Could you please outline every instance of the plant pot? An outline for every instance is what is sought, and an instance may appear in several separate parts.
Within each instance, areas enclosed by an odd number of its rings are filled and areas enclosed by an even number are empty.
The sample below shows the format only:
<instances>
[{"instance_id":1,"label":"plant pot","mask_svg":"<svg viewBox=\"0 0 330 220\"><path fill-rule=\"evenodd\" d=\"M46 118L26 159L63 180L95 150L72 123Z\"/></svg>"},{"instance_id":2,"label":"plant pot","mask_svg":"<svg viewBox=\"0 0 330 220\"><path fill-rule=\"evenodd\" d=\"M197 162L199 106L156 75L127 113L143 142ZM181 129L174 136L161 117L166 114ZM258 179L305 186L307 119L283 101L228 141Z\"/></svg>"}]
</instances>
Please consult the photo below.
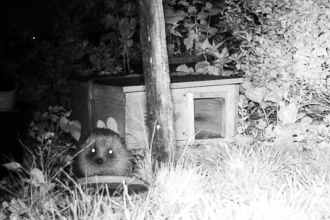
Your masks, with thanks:
<instances>
[{"instance_id":1,"label":"plant pot","mask_svg":"<svg viewBox=\"0 0 330 220\"><path fill-rule=\"evenodd\" d=\"M208 55L204 54L202 55L191 56L185 57L172 57L168 59L169 61L169 66L170 72L177 72L176 69L181 65L185 64L188 68L193 67L191 68L195 68L195 64L199 62L206 61L209 59Z\"/></svg>"},{"instance_id":2,"label":"plant pot","mask_svg":"<svg viewBox=\"0 0 330 220\"><path fill-rule=\"evenodd\" d=\"M127 74L143 74L143 62L141 61L132 59L128 62L127 60L115 60L110 62L114 65L117 65L122 67L122 73L126 75Z\"/></svg>"},{"instance_id":3,"label":"plant pot","mask_svg":"<svg viewBox=\"0 0 330 220\"><path fill-rule=\"evenodd\" d=\"M8 170L1 164L8 163L14 161L21 163L23 159L24 155L24 150L20 141L24 141L28 134L28 130L30 122L33 117L33 111L34 109L32 105L27 103L23 103L18 101L15 107L15 111L0 112L0 137L1 141L0 148L0 180L8 174Z\"/></svg>"},{"instance_id":4,"label":"plant pot","mask_svg":"<svg viewBox=\"0 0 330 220\"><path fill-rule=\"evenodd\" d=\"M126 60L124 69L126 73L127 74L143 74L143 62L138 60L133 59L128 62Z\"/></svg>"},{"instance_id":5,"label":"plant pot","mask_svg":"<svg viewBox=\"0 0 330 220\"><path fill-rule=\"evenodd\" d=\"M195 68L195 64L199 62L210 60L210 58L207 54L203 54L203 55L190 56L186 57L174 57L168 58L170 72L177 72L176 69L181 65L185 64L188 68L192 67ZM124 74L133 74L131 73L138 74L143 74L143 62L138 60L133 59L129 61L129 66L127 61L120 60L112 61L115 63L119 63L122 65Z\"/></svg>"},{"instance_id":6,"label":"plant pot","mask_svg":"<svg viewBox=\"0 0 330 220\"><path fill-rule=\"evenodd\" d=\"M13 111L15 107L15 103L16 99L15 96L16 90L16 86L14 82L12 80L4 78L0 78L1 81L0 86L0 112L2 112Z\"/></svg>"}]
</instances>

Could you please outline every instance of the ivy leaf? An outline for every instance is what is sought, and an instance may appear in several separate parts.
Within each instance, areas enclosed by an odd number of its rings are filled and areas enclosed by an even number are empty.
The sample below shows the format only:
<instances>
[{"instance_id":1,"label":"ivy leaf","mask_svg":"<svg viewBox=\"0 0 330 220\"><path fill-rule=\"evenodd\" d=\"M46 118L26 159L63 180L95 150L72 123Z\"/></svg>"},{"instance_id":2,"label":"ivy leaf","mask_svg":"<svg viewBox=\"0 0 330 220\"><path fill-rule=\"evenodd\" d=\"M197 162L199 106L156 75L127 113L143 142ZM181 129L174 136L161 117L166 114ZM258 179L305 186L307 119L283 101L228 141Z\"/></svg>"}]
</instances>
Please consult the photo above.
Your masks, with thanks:
<instances>
[{"instance_id":1,"label":"ivy leaf","mask_svg":"<svg viewBox=\"0 0 330 220\"><path fill-rule=\"evenodd\" d=\"M197 14L197 18L195 19L199 20L203 20L207 18L210 14L211 13L201 12Z\"/></svg>"},{"instance_id":2,"label":"ivy leaf","mask_svg":"<svg viewBox=\"0 0 330 220\"><path fill-rule=\"evenodd\" d=\"M117 29L117 23L118 25L117 19L115 19L112 15L108 14L101 20L102 25L103 24L105 24L105 28L106 30L110 28Z\"/></svg>"},{"instance_id":3,"label":"ivy leaf","mask_svg":"<svg viewBox=\"0 0 330 220\"><path fill-rule=\"evenodd\" d=\"M128 40L132 37L135 31L134 31L137 24L137 20L136 18L132 18L130 19L126 17L124 18L122 18L119 22L118 27L120 34L123 39Z\"/></svg>"},{"instance_id":4,"label":"ivy leaf","mask_svg":"<svg viewBox=\"0 0 330 220\"><path fill-rule=\"evenodd\" d=\"M215 36L218 31L218 29L216 28L211 27L207 29L208 34L208 38L210 38L214 36Z\"/></svg>"},{"instance_id":5,"label":"ivy leaf","mask_svg":"<svg viewBox=\"0 0 330 220\"><path fill-rule=\"evenodd\" d=\"M169 24L173 24L173 25L178 23L180 21L184 19L188 14L182 11L174 11L173 9L167 8L165 10L164 8L165 22L165 23Z\"/></svg>"},{"instance_id":6,"label":"ivy leaf","mask_svg":"<svg viewBox=\"0 0 330 220\"><path fill-rule=\"evenodd\" d=\"M278 103L281 99L282 98L278 96L275 92L272 91L268 93L264 99L264 101L270 101L276 103Z\"/></svg>"},{"instance_id":7,"label":"ivy leaf","mask_svg":"<svg viewBox=\"0 0 330 220\"><path fill-rule=\"evenodd\" d=\"M196 42L196 47L201 49L202 51L206 51L208 49L212 47L207 38L202 42Z\"/></svg>"},{"instance_id":8,"label":"ivy leaf","mask_svg":"<svg viewBox=\"0 0 330 220\"><path fill-rule=\"evenodd\" d=\"M214 50L210 51L209 53L214 56L218 59L222 61L223 60L229 56L229 53L227 48L225 46L221 52L221 53L218 52Z\"/></svg>"},{"instance_id":9,"label":"ivy leaf","mask_svg":"<svg viewBox=\"0 0 330 220\"><path fill-rule=\"evenodd\" d=\"M211 16L217 15L221 13L221 9L217 8L213 8L210 10Z\"/></svg>"},{"instance_id":10,"label":"ivy leaf","mask_svg":"<svg viewBox=\"0 0 330 220\"><path fill-rule=\"evenodd\" d=\"M246 97L254 102L261 103L266 95L267 89L264 87L260 87L256 88L251 88L246 90L245 93Z\"/></svg>"},{"instance_id":11,"label":"ivy leaf","mask_svg":"<svg viewBox=\"0 0 330 220\"><path fill-rule=\"evenodd\" d=\"M178 25L174 25L170 28L169 32L174 35L180 37L182 37L181 33L178 31L177 31L176 27L178 27Z\"/></svg>"},{"instance_id":12,"label":"ivy leaf","mask_svg":"<svg viewBox=\"0 0 330 220\"><path fill-rule=\"evenodd\" d=\"M209 10L213 8L213 5L211 3L207 2L205 4L205 9Z\"/></svg>"},{"instance_id":13,"label":"ivy leaf","mask_svg":"<svg viewBox=\"0 0 330 220\"><path fill-rule=\"evenodd\" d=\"M62 130L67 133L70 133L73 138L78 141L79 141L81 133L81 124L77 121L71 121L64 117L61 117L60 122L59 120L59 125Z\"/></svg>"},{"instance_id":14,"label":"ivy leaf","mask_svg":"<svg viewBox=\"0 0 330 220\"><path fill-rule=\"evenodd\" d=\"M138 23L138 22L137 18L131 18L130 20L129 27L128 27L131 31L135 29ZM134 31L133 32L134 34Z\"/></svg>"},{"instance_id":15,"label":"ivy leaf","mask_svg":"<svg viewBox=\"0 0 330 220\"><path fill-rule=\"evenodd\" d=\"M184 44L186 45L186 49L189 50L193 47L194 43L194 40L198 39L198 35L194 30L190 30L188 37L184 39Z\"/></svg>"}]
</instances>

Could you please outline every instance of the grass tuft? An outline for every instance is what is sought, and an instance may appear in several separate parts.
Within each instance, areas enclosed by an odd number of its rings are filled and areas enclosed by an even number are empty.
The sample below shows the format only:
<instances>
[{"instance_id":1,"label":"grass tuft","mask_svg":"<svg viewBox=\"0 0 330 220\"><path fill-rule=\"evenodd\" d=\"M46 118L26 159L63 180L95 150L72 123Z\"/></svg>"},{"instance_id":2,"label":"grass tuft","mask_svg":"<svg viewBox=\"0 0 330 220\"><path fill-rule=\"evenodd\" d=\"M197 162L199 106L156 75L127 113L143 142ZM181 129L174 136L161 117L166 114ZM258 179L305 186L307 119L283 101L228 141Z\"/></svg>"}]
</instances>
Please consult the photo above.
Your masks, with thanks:
<instances>
[{"instance_id":1,"label":"grass tuft","mask_svg":"<svg viewBox=\"0 0 330 220\"><path fill-rule=\"evenodd\" d=\"M321 149L306 151L299 151L292 147L281 144L239 147L235 145L220 144L213 146L187 147L184 154L175 164L163 164L154 175L150 175L149 167L139 172L148 171L150 187L149 191L139 194L129 194L126 186L122 195L112 198L106 185L95 188L88 187L77 184L69 171L64 167L58 167L49 160L47 165L50 170L45 166L30 167L26 172L30 175L16 177L16 187L12 184L12 189L19 189L3 199L2 206L0 210L0 219L73 219L128 219L132 220L153 219L267 219L330 219L330 191L329 172L327 159L329 155L327 149ZM11 185L7 181L7 187ZM2 183L1 188L6 184ZM36 168L42 167L44 170Z\"/></svg>"}]
</instances>

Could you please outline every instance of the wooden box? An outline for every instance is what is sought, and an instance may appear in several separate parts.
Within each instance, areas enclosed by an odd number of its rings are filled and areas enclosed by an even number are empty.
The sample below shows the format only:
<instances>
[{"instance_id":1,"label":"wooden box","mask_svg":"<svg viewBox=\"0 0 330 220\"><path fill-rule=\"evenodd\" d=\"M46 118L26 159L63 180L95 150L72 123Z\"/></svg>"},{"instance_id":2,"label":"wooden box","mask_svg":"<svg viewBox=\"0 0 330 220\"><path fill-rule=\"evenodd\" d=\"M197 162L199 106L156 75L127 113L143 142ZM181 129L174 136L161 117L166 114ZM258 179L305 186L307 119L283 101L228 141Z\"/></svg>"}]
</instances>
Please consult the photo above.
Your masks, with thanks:
<instances>
[{"instance_id":1,"label":"wooden box","mask_svg":"<svg viewBox=\"0 0 330 220\"><path fill-rule=\"evenodd\" d=\"M177 144L182 146L188 144L200 144L217 141L227 141L232 139L236 133L237 117L238 113L237 108L237 104L239 85L243 82L243 78L236 78L209 76L204 75L200 76L182 76L171 77L171 85L172 99L174 107L174 118ZM148 146L148 139L145 119L147 114L146 107L146 89L143 81L143 77L114 77L110 78L87 80L72 80L72 120L78 120L82 125L82 132L85 133L89 132L91 128L95 128L98 120L107 121L108 117L113 117L117 121L119 133L127 138L128 148L144 147Z\"/></svg>"}]
</instances>

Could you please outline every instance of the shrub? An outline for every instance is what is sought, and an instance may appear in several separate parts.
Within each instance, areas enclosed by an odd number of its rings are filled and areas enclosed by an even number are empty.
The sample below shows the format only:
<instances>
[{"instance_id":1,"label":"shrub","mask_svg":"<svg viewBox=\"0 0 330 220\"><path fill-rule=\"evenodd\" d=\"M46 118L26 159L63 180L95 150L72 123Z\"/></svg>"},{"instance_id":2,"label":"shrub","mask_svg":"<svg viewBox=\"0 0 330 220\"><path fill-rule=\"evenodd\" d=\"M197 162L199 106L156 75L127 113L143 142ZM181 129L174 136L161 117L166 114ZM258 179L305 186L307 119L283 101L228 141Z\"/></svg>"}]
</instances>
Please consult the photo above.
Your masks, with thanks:
<instances>
[{"instance_id":1,"label":"shrub","mask_svg":"<svg viewBox=\"0 0 330 220\"><path fill-rule=\"evenodd\" d=\"M269 131L270 136L282 135L293 137L302 136L294 141L306 141L307 135L306 131L313 130L310 126L314 120L320 119L322 125L328 125L329 109L326 105L330 102L328 89L330 84L329 53L330 45L329 36L330 32L329 27L330 15L327 1L306 0L302 1L283 0L279 1L260 1L254 0L245 4L239 4L228 12L227 23L233 28L233 32L236 37L243 39L241 47L241 53L231 57L236 60L236 68L242 70L245 74L245 81L243 85L246 97L258 107L262 116L259 120L265 122L262 131ZM240 19L239 15L247 11L257 16L260 25ZM276 120L268 121L271 110L276 113L278 111ZM329 137L316 131L324 139ZM293 127L294 122L300 124ZM322 130L320 126L317 130ZM287 131L291 131L288 136Z\"/></svg>"}]
</instances>

